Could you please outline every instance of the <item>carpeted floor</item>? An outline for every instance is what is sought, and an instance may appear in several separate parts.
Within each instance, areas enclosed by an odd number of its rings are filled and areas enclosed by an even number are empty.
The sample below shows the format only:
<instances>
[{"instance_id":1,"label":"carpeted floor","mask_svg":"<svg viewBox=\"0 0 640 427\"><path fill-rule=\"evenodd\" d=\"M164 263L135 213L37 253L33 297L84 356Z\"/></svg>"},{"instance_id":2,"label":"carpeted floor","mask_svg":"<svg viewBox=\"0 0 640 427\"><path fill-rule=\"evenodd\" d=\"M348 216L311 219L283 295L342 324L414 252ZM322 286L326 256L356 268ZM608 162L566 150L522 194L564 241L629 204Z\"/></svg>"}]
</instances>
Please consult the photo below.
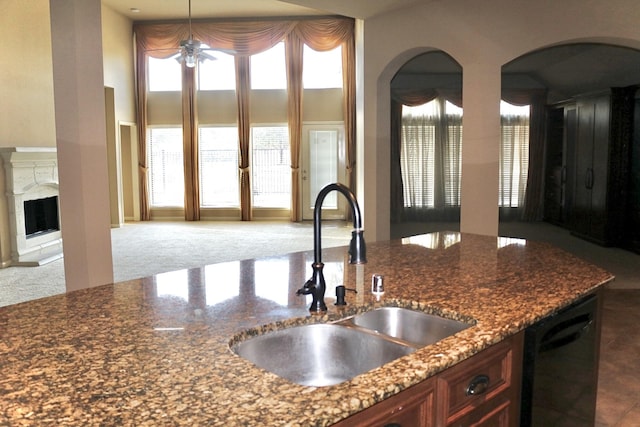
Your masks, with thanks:
<instances>
[{"instance_id":1,"label":"carpeted floor","mask_svg":"<svg viewBox=\"0 0 640 427\"><path fill-rule=\"evenodd\" d=\"M268 256L313 249L313 223L297 223L268 221L236 222L165 222L154 221L141 223L127 223L123 227L112 229L112 247L115 283L164 272L202 266L219 262ZM65 292L64 275L64 263L62 259L39 267L10 267L0 270L0 307ZM325 221L321 227L322 247L328 247L348 245L351 235L352 226L344 222Z\"/></svg>"},{"instance_id":2,"label":"carpeted floor","mask_svg":"<svg viewBox=\"0 0 640 427\"><path fill-rule=\"evenodd\" d=\"M127 223L124 227L112 229L112 245L114 272L114 281L119 282L164 272L202 266L219 262L259 257L313 249L313 227L311 222L295 223L278 221L230 222L153 222ZM620 289L640 289L640 255L616 248L604 248L574 237L567 230L545 223L513 223L500 223L500 235L546 241L556 245L610 271L616 275L616 280L610 287ZM0 307L65 292L63 260L59 260L40 267L11 267L0 270ZM349 223L325 221L322 227L322 247L340 246L348 244L352 227ZM409 223L392 226L392 237L399 237L440 230L459 230L459 223Z\"/></svg>"}]
</instances>

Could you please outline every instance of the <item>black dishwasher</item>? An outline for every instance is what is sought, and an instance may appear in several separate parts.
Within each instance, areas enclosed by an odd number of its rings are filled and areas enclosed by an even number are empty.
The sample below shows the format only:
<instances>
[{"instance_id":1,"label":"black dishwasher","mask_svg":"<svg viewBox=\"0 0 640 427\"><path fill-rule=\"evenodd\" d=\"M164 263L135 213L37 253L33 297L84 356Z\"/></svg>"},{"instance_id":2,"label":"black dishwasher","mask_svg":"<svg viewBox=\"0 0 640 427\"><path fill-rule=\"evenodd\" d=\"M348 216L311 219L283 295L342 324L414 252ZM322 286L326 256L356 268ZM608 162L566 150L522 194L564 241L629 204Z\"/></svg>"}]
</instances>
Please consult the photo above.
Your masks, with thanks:
<instances>
[{"instance_id":1,"label":"black dishwasher","mask_svg":"<svg viewBox=\"0 0 640 427\"><path fill-rule=\"evenodd\" d=\"M526 329L523 360L523 371L521 413L521 427L574 426L593 426L595 422L595 410L597 389L600 322L597 295L589 295L566 308Z\"/></svg>"}]
</instances>

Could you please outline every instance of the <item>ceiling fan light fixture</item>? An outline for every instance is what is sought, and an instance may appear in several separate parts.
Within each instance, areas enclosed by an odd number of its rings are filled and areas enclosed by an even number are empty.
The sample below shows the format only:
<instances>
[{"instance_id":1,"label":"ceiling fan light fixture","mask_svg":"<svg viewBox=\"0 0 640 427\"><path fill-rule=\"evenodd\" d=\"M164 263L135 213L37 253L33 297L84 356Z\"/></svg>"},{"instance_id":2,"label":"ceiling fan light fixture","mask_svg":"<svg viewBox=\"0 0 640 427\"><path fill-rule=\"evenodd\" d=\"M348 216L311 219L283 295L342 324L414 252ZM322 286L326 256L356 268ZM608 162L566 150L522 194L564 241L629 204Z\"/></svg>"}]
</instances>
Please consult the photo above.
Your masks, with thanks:
<instances>
[{"instance_id":1,"label":"ceiling fan light fixture","mask_svg":"<svg viewBox=\"0 0 640 427\"><path fill-rule=\"evenodd\" d=\"M177 58L178 62L184 62L186 67L190 68L194 68L198 62L208 59L216 59L202 51L201 46L201 42L193 39L191 24L191 0L188 1L188 21L189 29L188 27L189 35L187 39L180 42L180 56Z\"/></svg>"},{"instance_id":2,"label":"ceiling fan light fixture","mask_svg":"<svg viewBox=\"0 0 640 427\"><path fill-rule=\"evenodd\" d=\"M199 51L201 43L199 41L191 39L182 41L180 44L181 48L181 54L179 60L184 62L186 66L190 68L194 68L199 59Z\"/></svg>"}]
</instances>

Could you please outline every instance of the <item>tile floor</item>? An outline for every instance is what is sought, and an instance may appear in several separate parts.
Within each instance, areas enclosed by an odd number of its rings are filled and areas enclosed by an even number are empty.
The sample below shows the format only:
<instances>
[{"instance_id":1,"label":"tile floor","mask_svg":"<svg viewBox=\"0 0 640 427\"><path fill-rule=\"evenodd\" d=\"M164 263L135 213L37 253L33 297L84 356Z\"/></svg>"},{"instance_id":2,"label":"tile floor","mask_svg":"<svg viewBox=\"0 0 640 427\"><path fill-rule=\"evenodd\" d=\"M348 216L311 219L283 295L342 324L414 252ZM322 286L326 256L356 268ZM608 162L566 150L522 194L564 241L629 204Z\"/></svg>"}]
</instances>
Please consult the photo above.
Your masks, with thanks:
<instances>
[{"instance_id":1,"label":"tile floor","mask_svg":"<svg viewBox=\"0 0 640 427\"><path fill-rule=\"evenodd\" d=\"M601 343L599 378L596 417L596 427L640 427L640 290L609 289L605 291Z\"/></svg>"}]
</instances>

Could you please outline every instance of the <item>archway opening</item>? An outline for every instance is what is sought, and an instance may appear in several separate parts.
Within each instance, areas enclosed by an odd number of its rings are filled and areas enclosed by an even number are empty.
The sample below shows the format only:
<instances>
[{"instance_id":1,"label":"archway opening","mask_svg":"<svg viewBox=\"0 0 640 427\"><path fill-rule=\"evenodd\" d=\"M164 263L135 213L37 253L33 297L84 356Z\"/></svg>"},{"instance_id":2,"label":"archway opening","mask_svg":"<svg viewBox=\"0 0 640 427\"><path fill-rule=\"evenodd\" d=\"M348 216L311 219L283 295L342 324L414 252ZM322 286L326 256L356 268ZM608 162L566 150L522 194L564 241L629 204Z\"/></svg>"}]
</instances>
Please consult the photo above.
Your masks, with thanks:
<instances>
[{"instance_id":1,"label":"archway opening","mask_svg":"<svg viewBox=\"0 0 640 427\"><path fill-rule=\"evenodd\" d=\"M391 198L390 203L391 237L401 237L438 230L460 230L460 194L462 154L462 66L444 51L430 51L416 56L405 63L392 78L390 86L391 110L390 166Z\"/></svg>"}]
</instances>

